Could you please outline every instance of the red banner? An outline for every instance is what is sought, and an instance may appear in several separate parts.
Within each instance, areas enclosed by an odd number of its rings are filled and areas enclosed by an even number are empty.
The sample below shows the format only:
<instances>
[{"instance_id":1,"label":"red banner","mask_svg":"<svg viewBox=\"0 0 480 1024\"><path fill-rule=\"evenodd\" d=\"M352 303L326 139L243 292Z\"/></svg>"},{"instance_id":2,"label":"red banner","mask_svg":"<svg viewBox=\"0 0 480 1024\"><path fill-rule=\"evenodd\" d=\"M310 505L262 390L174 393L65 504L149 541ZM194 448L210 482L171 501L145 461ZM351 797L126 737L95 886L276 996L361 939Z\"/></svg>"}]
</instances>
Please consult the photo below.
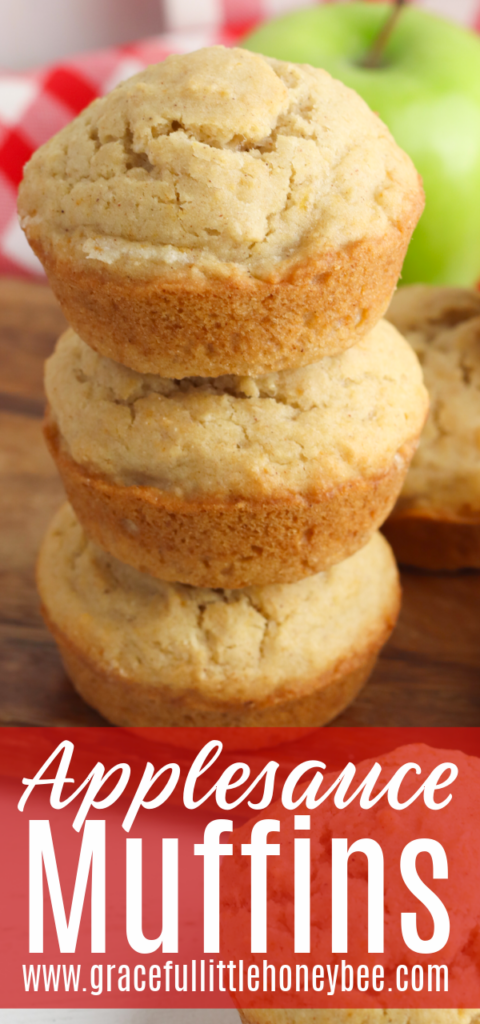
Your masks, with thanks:
<instances>
[{"instance_id":1,"label":"red banner","mask_svg":"<svg viewBox=\"0 0 480 1024\"><path fill-rule=\"evenodd\" d=\"M0 958L3 966L0 997L2 1007L383 1007L480 1007L480 731L476 729L326 729L296 731L293 743L291 730L128 730L106 729L2 729L0 736Z\"/></svg>"}]
</instances>

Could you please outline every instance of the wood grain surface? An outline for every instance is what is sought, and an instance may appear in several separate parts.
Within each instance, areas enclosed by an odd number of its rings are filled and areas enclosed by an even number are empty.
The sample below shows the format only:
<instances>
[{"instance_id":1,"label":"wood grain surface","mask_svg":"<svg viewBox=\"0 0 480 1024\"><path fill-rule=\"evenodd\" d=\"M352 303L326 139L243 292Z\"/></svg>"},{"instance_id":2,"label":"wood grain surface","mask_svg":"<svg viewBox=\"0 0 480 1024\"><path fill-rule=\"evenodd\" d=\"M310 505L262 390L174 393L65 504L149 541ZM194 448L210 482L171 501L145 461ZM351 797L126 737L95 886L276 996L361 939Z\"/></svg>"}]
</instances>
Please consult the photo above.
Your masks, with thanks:
<instances>
[{"instance_id":1,"label":"wood grain surface","mask_svg":"<svg viewBox=\"0 0 480 1024\"><path fill-rule=\"evenodd\" d=\"M63 498L62 487L40 433L43 407L42 364L66 322L47 286L12 279L0 279L0 725L101 725L104 721L78 698L65 675L54 643L43 624L34 582L34 563L40 542L49 520ZM480 726L480 572L445 575L409 571L402 574L404 597L400 621L367 686L353 705L336 720L335 725L412 726Z\"/></svg>"}]
</instances>

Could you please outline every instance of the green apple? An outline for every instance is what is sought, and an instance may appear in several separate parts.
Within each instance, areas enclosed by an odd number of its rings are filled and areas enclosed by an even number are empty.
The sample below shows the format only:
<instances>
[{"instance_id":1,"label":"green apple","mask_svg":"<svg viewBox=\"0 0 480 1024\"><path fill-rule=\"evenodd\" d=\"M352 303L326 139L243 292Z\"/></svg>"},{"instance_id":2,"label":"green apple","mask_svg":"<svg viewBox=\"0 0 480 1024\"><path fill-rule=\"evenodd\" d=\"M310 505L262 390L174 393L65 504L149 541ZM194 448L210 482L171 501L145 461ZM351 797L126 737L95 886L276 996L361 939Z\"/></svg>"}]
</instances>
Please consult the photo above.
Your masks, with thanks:
<instances>
[{"instance_id":1,"label":"green apple","mask_svg":"<svg viewBox=\"0 0 480 1024\"><path fill-rule=\"evenodd\" d=\"M480 38L471 32L420 9L409 7L403 10L391 34L378 67L361 66L392 9L390 4L351 2L321 5L298 11L265 24L240 44L246 48L284 60L322 67L357 91L385 122L400 146L408 152L422 176L426 195L426 208L412 239L402 274L403 283L416 281L469 286L480 280Z\"/></svg>"}]
</instances>

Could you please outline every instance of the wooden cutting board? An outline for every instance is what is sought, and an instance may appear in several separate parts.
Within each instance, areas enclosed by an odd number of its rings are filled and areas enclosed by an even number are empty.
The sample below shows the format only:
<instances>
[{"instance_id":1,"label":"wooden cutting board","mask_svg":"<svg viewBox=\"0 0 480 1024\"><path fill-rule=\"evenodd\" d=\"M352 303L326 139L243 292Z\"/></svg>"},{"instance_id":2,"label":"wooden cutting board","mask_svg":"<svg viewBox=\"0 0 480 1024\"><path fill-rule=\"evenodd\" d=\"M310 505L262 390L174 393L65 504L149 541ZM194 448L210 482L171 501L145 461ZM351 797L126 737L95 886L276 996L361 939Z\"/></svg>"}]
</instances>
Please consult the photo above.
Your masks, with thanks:
<instances>
[{"instance_id":1,"label":"wooden cutting board","mask_svg":"<svg viewBox=\"0 0 480 1024\"><path fill-rule=\"evenodd\" d=\"M101 725L104 721L76 696L62 668L54 642L43 625L34 583L34 562L41 538L53 513L63 499L62 486L42 439L41 422L43 407L42 366L66 322L48 287L11 279L0 279L0 725ZM409 571L402 574L404 597L400 621L363 693L334 724L386 726L480 726L480 573L436 574Z\"/></svg>"}]
</instances>

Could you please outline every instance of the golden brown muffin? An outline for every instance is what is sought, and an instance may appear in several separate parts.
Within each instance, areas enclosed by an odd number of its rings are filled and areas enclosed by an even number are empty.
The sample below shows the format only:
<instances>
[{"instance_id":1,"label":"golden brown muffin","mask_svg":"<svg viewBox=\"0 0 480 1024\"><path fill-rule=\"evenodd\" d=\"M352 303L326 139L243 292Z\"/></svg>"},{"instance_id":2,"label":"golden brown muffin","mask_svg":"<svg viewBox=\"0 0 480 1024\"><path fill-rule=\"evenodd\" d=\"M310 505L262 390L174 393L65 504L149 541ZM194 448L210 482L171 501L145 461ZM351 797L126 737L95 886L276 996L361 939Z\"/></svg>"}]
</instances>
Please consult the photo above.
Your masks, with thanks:
<instances>
[{"instance_id":1,"label":"golden brown muffin","mask_svg":"<svg viewBox=\"0 0 480 1024\"><path fill-rule=\"evenodd\" d=\"M309 363L351 345L374 325L385 310L396 283L408 243L423 206L423 193L416 170L382 123L357 94L319 69L276 61L244 50L216 47L173 56L133 77L94 104L36 152L26 167L19 195L19 213L29 242L41 260L68 319L85 341L98 351L137 370L177 378L195 375L258 374Z\"/></svg>"},{"instance_id":2,"label":"golden brown muffin","mask_svg":"<svg viewBox=\"0 0 480 1024\"><path fill-rule=\"evenodd\" d=\"M408 474L399 501L384 528L400 562L433 570L453 570L471 567L480 569L480 294L472 290L415 285L403 288L396 294L387 316L407 338L422 363L425 381L431 400L431 412Z\"/></svg>"},{"instance_id":3,"label":"golden brown muffin","mask_svg":"<svg viewBox=\"0 0 480 1024\"><path fill-rule=\"evenodd\" d=\"M81 696L114 724L129 726L319 726L334 717L353 699L370 674L380 649L393 628L399 609L400 593L396 565L387 542L377 533L363 550L334 568L295 584L231 591L194 588L162 582L122 564L87 539L70 506L66 505L57 514L45 538L39 558L37 579L46 621L58 644L67 671Z\"/></svg>"},{"instance_id":4,"label":"golden brown muffin","mask_svg":"<svg viewBox=\"0 0 480 1024\"><path fill-rule=\"evenodd\" d=\"M294 581L344 559L365 543L384 519L397 496L426 415L427 399L418 362L410 347L385 320L355 347L307 367L261 377L190 378L179 381L136 373L92 351L71 329L61 338L46 368L46 389L50 407L46 435L72 503L88 534L113 555L160 578L200 586L240 586Z\"/></svg>"}]
</instances>

